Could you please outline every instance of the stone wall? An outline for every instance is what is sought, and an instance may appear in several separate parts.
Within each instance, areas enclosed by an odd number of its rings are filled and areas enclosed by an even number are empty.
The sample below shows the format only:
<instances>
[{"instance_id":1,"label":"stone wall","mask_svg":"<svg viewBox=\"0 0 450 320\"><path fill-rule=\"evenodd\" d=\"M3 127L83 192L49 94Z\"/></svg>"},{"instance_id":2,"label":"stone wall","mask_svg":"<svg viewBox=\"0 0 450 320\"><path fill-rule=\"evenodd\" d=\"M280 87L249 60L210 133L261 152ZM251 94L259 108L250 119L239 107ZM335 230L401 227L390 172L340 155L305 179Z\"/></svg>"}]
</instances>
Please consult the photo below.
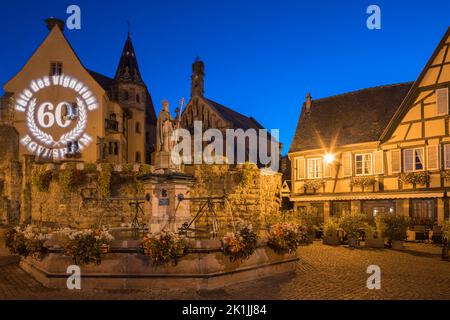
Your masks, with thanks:
<instances>
[{"instance_id":1,"label":"stone wall","mask_svg":"<svg viewBox=\"0 0 450 320\"><path fill-rule=\"evenodd\" d=\"M184 169L195 176L196 181L191 191L191 197L217 197L226 196L229 202L225 205L217 204L214 207L222 227L226 227L234 220L240 218L251 221L258 228L265 228L265 216L275 214L280 210L281 198L281 174L272 172L264 169L259 169L254 165L249 163L235 166L225 165L202 165L188 166ZM191 203L191 212L193 216L198 212L199 208L204 202Z\"/></svg>"},{"instance_id":2,"label":"stone wall","mask_svg":"<svg viewBox=\"0 0 450 320\"><path fill-rule=\"evenodd\" d=\"M60 180L61 173L65 170L65 166L58 166L51 164L32 164L32 171L42 169L53 172L48 191L39 191L37 185L32 183L31 190L31 217L33 223L41 223L52 226L70 226L76 228L88 228L103 225L117 227L123 224L131 224L135 214L134 208L126 198L144 197L143 192L134 180L135 172L122 171L121 166L116 166L111 173L110 196L102 195L99 178L102 165L98 165L96 172L88 172L83 169L84 165L81 163L77 165L77 173L80 177L76 187L72 190L66 190ZM140 223L146 223L149 218L138 215ZM120 200L113 200L120 197L124 199Z\"/></svg>"},{"instance_id":3,"label":"stone wall","mask_svg":"<svg viewBox=\"0 0 450 320\"><path fill-rule=\"evenodd\" d=\"M0 224L13 224L18 222L20 213L21 181L21 165L18 158L18 134L14 127L6 125L0 125L0 138L1 144L0 151Z\"/></svg>"}]
</instances>

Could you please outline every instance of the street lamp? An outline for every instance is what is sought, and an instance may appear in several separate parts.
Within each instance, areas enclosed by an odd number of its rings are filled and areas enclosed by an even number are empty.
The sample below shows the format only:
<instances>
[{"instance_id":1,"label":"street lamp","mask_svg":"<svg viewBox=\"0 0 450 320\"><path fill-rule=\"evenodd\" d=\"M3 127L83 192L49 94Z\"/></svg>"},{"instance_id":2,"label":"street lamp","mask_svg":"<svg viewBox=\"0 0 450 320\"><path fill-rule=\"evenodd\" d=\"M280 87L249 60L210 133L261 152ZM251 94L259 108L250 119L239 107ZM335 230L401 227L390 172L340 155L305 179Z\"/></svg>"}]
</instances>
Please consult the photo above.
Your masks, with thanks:
<instances>
[{"instance_id":1,"label":"street lamp","mask_svg":"<svg viewBox=\"0 0 450 320\"><path fill-rule=\"evenodd\" d=\"M325 153L324 159L327 164L330 164L334 162L335 158L334 154L328 153L326 155Z\"/></svg>"}]
</instances>

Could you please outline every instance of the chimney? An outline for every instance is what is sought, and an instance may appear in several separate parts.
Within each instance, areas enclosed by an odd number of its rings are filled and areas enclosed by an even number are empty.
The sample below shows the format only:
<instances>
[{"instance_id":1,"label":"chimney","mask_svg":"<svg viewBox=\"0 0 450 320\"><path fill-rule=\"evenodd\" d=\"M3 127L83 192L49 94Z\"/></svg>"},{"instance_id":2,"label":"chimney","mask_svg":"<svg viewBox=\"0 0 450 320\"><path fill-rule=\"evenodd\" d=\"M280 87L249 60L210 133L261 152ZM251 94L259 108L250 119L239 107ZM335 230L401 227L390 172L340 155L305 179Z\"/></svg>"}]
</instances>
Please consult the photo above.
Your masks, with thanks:
<instances>
[{"instance_id":1,"label":"chimney","mask_svg":"<svg viewBox=\"0 0 450 320\"><path fill-rule=\"evenodd\" d=\"M63 20L53 17L51 17L45 20L45 22L47 27L50 31L56 26L58 26L61 31L64 31L65 22Z\"/></svg>"},{"instance_id":2,"label":"chimney","mask_svg":"<svg viewBox=\"0 0 450 320\"><path fill-rule=\"evenodd\" d=\"M312 102L312 98L310 93L308 92L306 96L305 107L306 112L309 113L311 110Z\"/></svg>"}]
</instances>

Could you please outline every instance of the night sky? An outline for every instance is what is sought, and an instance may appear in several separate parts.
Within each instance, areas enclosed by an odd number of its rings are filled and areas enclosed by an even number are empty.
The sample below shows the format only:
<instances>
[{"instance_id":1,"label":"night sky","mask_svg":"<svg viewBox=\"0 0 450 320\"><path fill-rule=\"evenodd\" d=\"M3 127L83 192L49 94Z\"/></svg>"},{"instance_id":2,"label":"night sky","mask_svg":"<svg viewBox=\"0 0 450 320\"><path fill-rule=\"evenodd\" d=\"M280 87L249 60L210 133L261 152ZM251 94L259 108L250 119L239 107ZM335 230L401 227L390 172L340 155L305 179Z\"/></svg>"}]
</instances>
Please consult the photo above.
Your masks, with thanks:
<instances>
[{"instance_id":1,"label":"night sky","mask_svg":"<svg viewBox=\"0 0 450 320\"><path fill-rule=\"evenodd\" d=\"M66 8L72 4L80 5L82 14L82 29L64 32L85 66L113 78L127 33L127 20L131 20L131 33L142 75L152 95L156 111L161 109L161 99L169 99L172 111L181 97L189 99L191 64L198 55L205 63L205 96L247 115L251 115L267 128L279 128L281 140L288 151L306 93L310 91L314 99L368 87L415 80L449 25L450 0L413 1L409 0L357 1L210 0L92 1L0 1L2 39L0 54L0 81L2 85L18 72L48 33L43 20L51 15L67 20ZM372 4L380 5L382 13L382 30L368 30L366 8Z\"/></svg>"}]
</instances>

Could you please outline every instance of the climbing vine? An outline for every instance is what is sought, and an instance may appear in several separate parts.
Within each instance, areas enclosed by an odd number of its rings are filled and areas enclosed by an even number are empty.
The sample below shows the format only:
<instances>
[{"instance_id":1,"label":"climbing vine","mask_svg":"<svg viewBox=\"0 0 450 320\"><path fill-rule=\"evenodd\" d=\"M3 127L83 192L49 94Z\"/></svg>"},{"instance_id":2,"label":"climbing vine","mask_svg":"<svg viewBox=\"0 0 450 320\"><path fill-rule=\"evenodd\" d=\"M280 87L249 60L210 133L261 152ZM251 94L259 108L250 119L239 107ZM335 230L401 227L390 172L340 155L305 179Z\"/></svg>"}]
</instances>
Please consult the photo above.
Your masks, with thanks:
<instances>
[{"instance_id":1,"label":"climbing vine","mask_svg":"<svg viewBox=\"0 0 450 320\"><path fill-rule=\"evenodd\" d=\"M112 169L112 165L110 164L102 164L100 173L98 179L99 188L100 194L102 197L107 198L111 196L111 185Z\"/></svg>"},{"instance_id":2,"label":"climbing vine","mask_svg":"<svg viewBox=\"0 0 450 320\"><path fill-rule=\"evenodd\" d=\"M35 167L32 173L32 185L34 185L39 192L48 192L52 178L53 174L51 170L47 170L47 169L41 166L37 167Z\"/></svg>"},{"instance_id":3,"label":"climbing vine","mask_svg":"<svg viewBox=\"0 0 450 320\"><path fill-rule=\"evenodd\" d=\"M76 191L79 186L83 184L84 180L84 172L80 170L77 170L76 165L76 163L66 163L66 165L64 169L59 172L59 183L64 192L72 192Z\"/></svg>"}]
</instances>

